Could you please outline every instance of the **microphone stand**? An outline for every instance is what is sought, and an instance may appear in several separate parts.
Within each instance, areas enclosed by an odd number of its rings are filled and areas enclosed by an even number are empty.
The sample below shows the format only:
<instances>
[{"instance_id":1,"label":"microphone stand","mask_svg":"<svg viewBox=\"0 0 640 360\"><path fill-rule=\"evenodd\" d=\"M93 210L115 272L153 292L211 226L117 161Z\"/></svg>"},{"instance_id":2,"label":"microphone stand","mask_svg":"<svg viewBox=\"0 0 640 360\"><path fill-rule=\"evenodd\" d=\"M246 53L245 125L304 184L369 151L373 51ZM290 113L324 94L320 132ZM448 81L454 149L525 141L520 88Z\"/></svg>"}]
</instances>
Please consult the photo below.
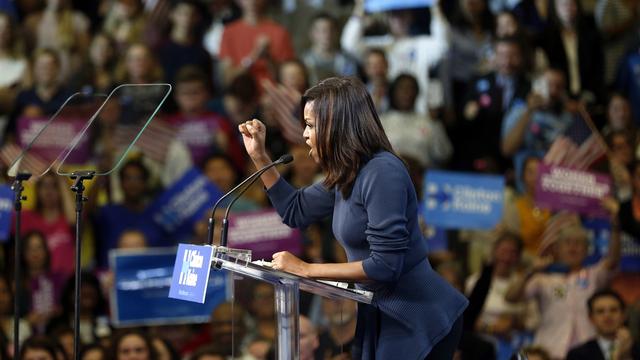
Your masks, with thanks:
<instances>
[{"instance_id":1,"label":"microphone stand","mask_svg":"<svg viewBox=\"0 0 640 360\"><path fill-rule=\"evenodd\" d=\"M20 318L20 302L21 264L21 244L20 237L22 201L26 200L28 198L22 195L24 188L22 182L28 180L32 175L28 173L19 173L16 176L12 185L11 188L14 192L15 227L15 232L14 237L15 241L14 248L14 282L15 286L14 295L14 311L13 332L14 334L13 341L14 352L13 359L20 359L20 347L19 336L20 332L19 328Z\"/></svg>"},{"instance_id":2,"label":"microphone stand","mask_svg":"<svg viewBox=\"0 0 640 360\"><path fill-rule=\"evenodd\" d=\"M88 200L83 195L85 188L83 182L85 180L90 180L95 176L95 171L79 171L77 172L73 172L70 177L74 182L70 189L76 193L75 199L76 209L76 224L75 228L76 232L75 240L76 244L75 263L75 290L74 313L74 321L73 325L74 333L74 358L78 360L80 343L80 299L81 277L81 234L82 228L81 224L82 218L83 204Z\"/></svg>"},{"instance_id":3,"label":"microphone stand","mask_svg":"<svg viewBox=\"0 0 640 360\"><path fill-rule=\"evenodd\" d=\"M221 202L241 187L248 183L247 187L237 196L238 197L244 193L252 183L256 181L258 177L271 168L277 165L291 162L294 158L289 154L285 154L275 161L263 167L248 177L225 194L216 202L212 210L208 223L208 232L207 237L209 245L213 246L213 233L215 221L214 218L216 210ZM226 229L224 228L224 224L228 216L228 210L228 208L223 222L223 228L222 231L226 233ZM226 247L226 240L223 244L221 239L220 247ZM229 209L237 199L236 197L228 206Z\"/></svg>"}]
</instances>

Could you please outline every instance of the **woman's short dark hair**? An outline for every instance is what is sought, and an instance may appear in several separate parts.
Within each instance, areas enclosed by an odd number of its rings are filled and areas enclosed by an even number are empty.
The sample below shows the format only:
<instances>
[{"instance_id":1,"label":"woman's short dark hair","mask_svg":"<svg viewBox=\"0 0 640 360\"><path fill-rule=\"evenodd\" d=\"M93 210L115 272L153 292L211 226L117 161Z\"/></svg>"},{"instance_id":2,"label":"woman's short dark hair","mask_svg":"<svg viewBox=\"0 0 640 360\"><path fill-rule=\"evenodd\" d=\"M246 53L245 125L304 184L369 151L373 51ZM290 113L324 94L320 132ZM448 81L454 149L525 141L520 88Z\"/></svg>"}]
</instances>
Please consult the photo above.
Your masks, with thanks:
<instances>
[{"instance_id":1,"label":"woman's short dark hair","mask_svg":"<svg viewBox=\"0 0 640 360\"><path fill-rule=\"evenodd\" d=\"M40 335L36 335L29 338L22 344L20 351L20 360L24 359L26 354L28 350L43 350L48 353L51 357L51 359L57 359L56 352L56 345L54 341L48 337Z\"/></svg>"},{"instance_id":2,"label":"woman's short dark hair","mask_svg":"<svg viewBox=\"0 0 640 360\"><path fill-rule=\"evenodd\" d=\"M112 341L110 351L110 359L114 360L118 359L118 349L124 338L130 335L134 335L140 337L143 341L147 347L149 354L149 360L157 360L158 358L157 352L153 346L152 341L149 335L145 332L139 329L135 328L128 328L120 331L116 333Z\"/></svg>"},{"instance_id":3,"label":"woman's short dark hair","mask_svg":"<svg viewBox=\"0 0 640 360\"><path fill-rule=\"evenodd\" d=\"M363 83L355 77L333 77L324 80L307 90L302 97L301 104L302 113L304 118L304 108L307 103L313 103L312 111L316 120L317 149L321 167L326 171L326 177L323 183L327 188L337 187L345 198L350 195L356 177L361 167L378 152L383 151L394 152L381 124L373 102Z\"/></svg>"},{"instance_id":4,"label":"woman's short dark hair","mask_svg":"<svg viewBox=\"0 0 640 360\"><path fill-rule=\"evenodd\" d=\"M420 88L417 79L413 75L406 73L401 73L393 80L389 88L389 104L391 109L399 110L398 104L396 102L396 97L395 99L396 94L399 84L403 81L409 81L415 90L414 99L414 103L417 98L419 91L420 93Z\"/></svg>"},{"instance_id":5,"label":"woman's short dark hair","mask_svg":"<svg viewBox=\"0 0 640 360\"><path fill-rule=\"evenodd\" d=\"M594 309L593 309L595 301L601 298L608 297L615 299L619 303L621 311L625 311L625 303L623 299L620 294L615 291L611 289L603 289L594 293L587 301L587 306L589 315L593 314Z\"/></svg>"}]
</instances>

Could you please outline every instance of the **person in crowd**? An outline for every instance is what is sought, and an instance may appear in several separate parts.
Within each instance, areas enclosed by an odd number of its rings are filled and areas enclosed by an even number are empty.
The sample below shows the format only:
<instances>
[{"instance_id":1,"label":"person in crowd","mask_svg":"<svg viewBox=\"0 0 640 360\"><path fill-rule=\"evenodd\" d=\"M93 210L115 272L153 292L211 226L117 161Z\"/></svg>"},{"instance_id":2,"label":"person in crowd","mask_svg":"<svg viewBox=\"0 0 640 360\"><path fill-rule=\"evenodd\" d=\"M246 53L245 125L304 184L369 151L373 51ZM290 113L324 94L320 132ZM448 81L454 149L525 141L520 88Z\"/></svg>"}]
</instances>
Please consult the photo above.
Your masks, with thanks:
<instances>
[{"instance_id":1,"label":"person in crowd","mask_svg":"<svg viewBox=\"0 0 640 360\"><path fill-rule=\"evenodd\" d=\"M124 330L116 334L112 342L112 345L110 351L110 359L119 360L158 360L158 356L150 338L147 334L134 328Z\"/></svg>"},{"instance_id":2,"label":"person in crowd","mask_svg":"<svg viewBox=\"0 0 640 360\"><path fill-rule=\"evenodd\" d=\"M541 34L541 45L548 59L550 67L561 69L567 77L567 86L569 95L575 98L580 99L587 103L597 103L603 100L604 78L604 62L600 35L592 19L583 14L580 1L576 0L553 0L550 9L550 23L546 30Z\"/></svg>"},{"instance_id":3,"label":"person in crowd","mask_svg":"<svg viewBox=\"0 0 640 360\"><path fill-rule=\"evenodd\" d=\"M180 356L175 348L165 338L158 336L154 336L150 339L157 355L157 360L180 360Z\"/></svg>"},{"instance_id":4,"label":"person in crowd","mask_svg":"<svg viewBox=\"0 0 640 360\"><path fill-rule=\"evenodd\" d=\"M485 0L459 0L457 8L451 19L451 35L449 49L442 66L445 95L445 106L456 113L456 118L461 120L464 97L468 92L474 78L484 75L490 70L490 59L492 40L492 33L494 29L494 19Z\"/></svg>"},{"instance_id":5,"label":"person in crowd","mask_svg":"<svg viewBox=\"0 0 640 360\"><path fill-rule=\"evenodd\" d=\"M552 2L548 0L522 0L514 7L513 11L516 16L530 37L536 40L542 32L546 29L550 20L550 7L552 6Z\"/></svg>"},{"instance_id":6,"label":"person in crowd","mask_svg":"<svg viewBox=\"0 0 640 360\"><path fill-rule=\"evenodd\" d=\"M512 360L518 360L520 355L525 356L527 360L551 360L551 357L548 352L543 347L537 346L527 346L520 350L518 354L513 354Z\"/></svg>"},{"instance_id":7,"label":"person in crowd","mask_svg":"<svg viewBox=\"0 0 640 360\"><path fill-rule=\"evenodd\" d=\"M412 10L400 10L390 11L385 14L389 25L389 34L377 36L364 36L365 15L364 10L364 0L357 0L353 9L353 13L345 25L341 37L341 46L344 51L363 61L368 49L372 47L384 48L388 61L388 76L392 79L402 73L407 73L412 75L418 80L420 92L415 102L415 111L422 114L427 113L430 107L438 102L428 98L436 93L430 94L429 71L440 63L448 49L448 25L437 1L431 8L430 35L412 35L410 29L414 20Z\"/></svg>"},{"instance_id":8,"label":"person in crowd","mask_svg":"<svg viewBox=\"0 0 640 360\"><path fill-rule=\"evenodd\" d=\"M79 69L91 41L89 29L90 25L86 16L73 8L71 0L47 0L43 9L28 16L25 20L25 33L29 49L51 48L56 50L59 55L60 62L59 75L62 81L67 81L70 75Z\"/></svg>"},{"instance_id":9,"label":"person in crowd","mask_svg":"<svg viewBox=\"0 0 640 360\"><path fill-rule=\"evenodd\" d=\"M135 229L130 229L128 230L124 230L120 235L117 244L117 249L138 250L148 248L148 242L143 232L139 230Z\"/></svg>"},{"instance_id":10,"label":"person in crowd","mask_svg":"<svg viewBox=\"0 0 640 360\"><path fill-rule=\"evenodd\" d=\"M548 222L551 216L551 212L547 209L540 208L535 203L536 183L538 179L538 168L542 160L538 157L534 156L528 156L523 162L520 179L523 190L516 195L513 200L505 203L504 222L506 228L518 235L522 239L523 245L523 251L526 258L534 258L538 255L543 235Z\"/></svg>"},{"instance_id":11,"label":"person in crowd","mask_svg":"<svg viewBox=\"0 0 640 360\"><path fill-rule=\"evenodd\" d=\"M227 87L223 96L223 102L224 114L231 122L235 126L241 123L247 119L258 115L263 111L260 107L260 95L258 91L258 85L250 74L240 74Z\"/></svg>"},{"instance_id":12,"label":"person in crowd","mask_svg":"<svg viewBox=\"0 0 640 360\"><path fill-rule=\"evenodd\" d=\"M634 31L638 25L638 3L621 0L599 0L596 4L594 14L594 18L601 35L604 54L604 80L606 86L611 86L615 80L618 64L632 42L638 38Z\"/></svg>"},{"instance_id":13,"label":"person in crowd","mask_svg":"<svg viewBox=\"0 0 640 360\"><path fill-rule=\"evenodd\" d=\"M629 166L630 182L632 190L632 194L631 198L621 203L619 215L619 219L621 230L631 235L636 239L640 239L640 215L637 210L640 206L640 161L636 160Z\"/></svg>"},{"instance_id":14,"label":"person in crowd","mask_svg":"<svg viewBox=\"0 0 640 360\"><path fill-rule=\"evenodd\" d=\"M275 342L277 338L277 327L275 315L275 310L273 305L275 299L273 286L271 284L264 282L257 282L253 289L251 299L248 308L251 320L255 323L249 327L254 331L254 336L273 342Z\"/></svg>"},{"instance_id":15,"label":"person in crowd","mask_svg":"<svg viewBox=\"0 0 640 360\"><path fill-rule=\"evenodd\" d=\"M295 59L286 61L280 64L277 77L278 83L274 84L268 80L263 81L262 85L264 92L261 102L265 122L270 125L270 135L273 140L273 144L279 143L281 148L286 148L285 142L292 144L302 144L304 140L301 135L302 127L298 121L299 115L299 105L301 94L309 87L309 78L307 70L305 66L300 60ZM278 152L273 155L278 156L284 153Z\"/></svg>"},{"instance_id":16,"label":"person in crowd","mask_svg":"<svg viewBox=\"0 0 640 360\"><path fill-rule=\"evenodd\" d=\"M289 33L285 28L273 21L267 16L268 2L263 0L246 0L238 3L242 11L241 19L231 22L225 26L222 36L219 57L221 69L225 84L229 84L236 76L248 70L259 85L265 79L274 79L277 65L282 62L294 58L294 52Z\"/></svg>"},{"instance_id":17,"label":"person in crowd","mask_svg":"<svg viewBox=\"0 0 640 360\"><path fill-rule=\"evenodd\" d=\"M464 169L481 170L483 159L487 159L496 164L498 169L505 169L506 161L501 153L500 144L501 129L504 115L516 100L525 98L529 90L529 84L522 71L522 55L519 42L514 38L502 38L495 41L495 71L479 78L473 82L466 97L463 113L465 121L459 128L461 132L457 138L458 142L453 146L462 151L462 146L468 150L459 154L459 165Z\"/></svg>"},{"instance_id":18,"label":"person in crowd","mask_svg":"<svg viewBox=\"0 0 640 360\"><path fill-rule=\"evenodd\" d=\"M550 148L552 144L573 122L574 111L566 93L566 83L564 73L557 69L548 69L535 81L532 90L526 97L526 101L521 98L515 99L505 115L502 126L500 147L502 154L507 157L513 157L515 169L520 169L524 158L528 156L543 157Z\"/></svg>"},{"instance_id":19,"label":"person in crowd","mask_svg":"<svg viewBox=\"0 0 640 360\"><path fill-rule=\"evenodd\" d=\"M51 254L43 233L33 231L25 234L22 240L24 242L21 263L23 277L21 286L21 290L27 298L23 298L24 304L28 304L28 313L27 318L35 331L39 333L44 333L46 324L62 310L59 305L60 300L64 283L71 274L62 274L51 270ZM72 262L70 257L66 262Z\"/></svg>"},{"instance_id":20,"label":"person in crowd","mask_svg":"<svg viewBox=\"0 0 640 360\"><path fill-rule=\"evenodd\" d=\"M107 308L107 301L102 292L102 288L100 283L96 276L87 271L83 271L81 275L81 282L79 307L80 315L80 341L84 344L92 343L99 340L98 332L99 318L106 316ZM72 277L65 283L60 300L61 306L61 311L59 315L51 320L47 327L47 332L54 333L66 329L71 329L74 321L75 301L75 279Z\"/></svg>"},{"instance_id":21,"label":"person in crowd","mask_svg":"<svg viewBox=\"0 0 640 360\"><path fill-rule=\"evenodd\" d=\"M305 263L287 251L274 253L272 263L274 268L312 278L328 278L369 283L361 286L379 293L377 308L359 303L357 336L352 350L355 357L391 357L401 352L409 358L452 357L462 329L461 315L467 303L465 298L432 270L425 256L427 246L417 223L417 198L409 175L401 160L394 154L377 115L372 100L363 84L355 78L329 78L311 88L303 95L305 130L303 135L311 149L310 154L328 173L323 182L298 190L294 189L273 168L263 174L261 178L273 203L286 224L293 227L304 227L333 213L334 234L345 248L351 262L332 264ZM239 125L248 154L258 169L271 162L265 147L266 128L261 121L255 119ZM412 303L422 310L410 311L408 296L412 298ZM439 321L427 315L435 312L440 313Z\"/></svg>"},{"instance_id":22,"label":"person in crowd","mask_svg":"<svg viewBox=\"0 0 640 360\"><path fill-rule=\"evenodd\" d=\"M241 181L242 174L233 160L226 153L215 152L208 155L203 162L202 169L203 174L217 187L222 194L227 193ZM260 208L259 204L254 202L249 198L245 197L241 197L234 204L233 209L238 212L256 210ZM220 203L220 207L226 207L233 198L229 198Z\"/></svg>"},{"instance_id":23,"label":"person in crowd","mask_svg":"<svg viewBox=\"0 0 640 360\"><path fill-rule=\"evenodd\" d=\"M76 222L72 195L64 178L49 171L36 181L36 202L34 210L23 210L21 222L21 236L33 231L37 231L44 235L46 240L46 246L50 254L50 271L64 277L72 275L74 268L75 238L71 228Z\"/></svg>"},{"instance_id":24,"label":"person in crowd","mask_svg":"<svg viewBox=\"0 0 640 360\"><path fill-rule=\"evenodd\" d=\"M504 233L494 242L491 262L479 273L471 275L466 282L466 292L468 297L479 297L478 304L482 303L481 310L475 324L470 324L478 332L504 340L508 341L515 331L521 330L526 328L528 318L527 307L525 303L507 303L504 296L514 277L516 268L520 266L523 242L516 234Z\"/></svg>"},{"instance_id":25,"label":"person in crowd","mask_svg":"<svg viewBox=\"0 0 640 360\"><path fill-rule=\"evenodd\" d=\"M387 111L389 107L389 99L388 90L389 86L388 73L388 63L386 53L382 48L370 48L364 56L364 71L366 78L366 86L369 93L370 93L376 109L379 114L381 114Z\"/></svg>"},{"instance_id":26,"label":"person in crowd","mask_svg":"<svg viewBox=\"0 0 640 360\"><path fill-rule=\"evenodd\" d=\"M19 92L16 98L13 110L13 124L9 123L8 131L15 134L15 121L20 117L28 117L51 116L59 109L71 94L64 85L60 77L61 65L60 59L57 52L49 47L36 50L32 57L32 63L34 84L31 88L25 89Z\"/></svg>"},{"instance_id":27,"label":"person in crowd","mask_svg":"<svg viewBox=\"0 0 640 360\"><path fill-rule=\"evenodd\" d=\"M445 164L450 158L453 152L453 148L441 123L431 118L428 114L420 113L415 111L415 102L420 91L418 81L410 74L400 74L392 83L390 89L390 111L381 114L380 120L394 150L402 156L406 155L418 160L423 168L439 167Z\"/></svg>"},{"instance_id":28,"label":"person in crowd","mask_svg":"<svg viewBox=\"0 0 640 360\"><path fill-rule=\"evenodd\" d=\"M157 51L159 61L163 68L165 82L173 84L177 74L183 67L191 65L200 68L205 74L202 80L210 79L212 75L212 61L209 55L202 45L202 37L200 33L201 27L201 14L198 13L199 9L197 2L189 0L182 0L175 3L172 8L169 15L170 25L169 35L166 40L162 41Z\"/></svg>"},{"instance_id":29,"label":"person in crowd","mask_svg":"<svg viewBox=\"0 0 640 360\"><path fill-rule=\"evenodd\" d=\"M189 358L191 360L225 360L226 358L216 345L204 345L192 353Z\"/></svg>"},{"instance_id":30,"label":"person in crowd","mask_svg":"<svg viewBox=\"0 0 640 360\"><path fill-rule=\"evenodd\" d=\"M116 42L118 50L122 50L127 48L132 44L144 41L144 37L148 24L148 16L145 11L143 0L118 0L111 3L103 23L103 31L110 35Z\"/></svg>"},{"instance_id":31,"label":"person in crowd","mask_svg":"<svg viewBox=\"0 0 640 360\"><path fill-rule=\"evenodd\" d=\"M241 17L241 11L235 1L231 0L218 0L209 2L209 15L211 15L211 22L203 37L203 45L213 59L217 59L219 55L221 40L225 25L238 19Z\"/></svg>"},{"instance_id":32,"label":"person in crowd","mask_svg":"<svg viewBox=\"0 0 640 360\"><path fill-rule=\"evenodd\" d=\"M605 136L614 131L624 131L637 136L638 131L629 100L626 96L618 92L612 92L609 97L606 110L606 123L602 130L602 134Z\"/></svg>"},{"instance_id":33,"label":"person in crowd","mask_svg":"<svg viewBox=\"0 0 640 360\"><path fill-rule=\"evenodd\" d=\"M3 70L0 74L0 115L0 141L4 141L4 135L10 119L9 116L13 111L14 103L15 98L20 88L28 84L29 78L28 60L20 39L18 27L15 20L7 13L0 10L0 66Z\"/></svg>"},{"instance_id":34,"label":"person in crowd","mask_svg":"<svg viewBox=\"0 0 640 360\"><path fill-rule=\"evenodd\" d=\"M606 287L619 263L620 255L620 235L617 219L619 206L615 200L609 198L603 201L603 205L610 213L613 227L610 238L609 251L596 263L589 266L583 265L588 251L587 234L578 219L568 216L559 218L554 222L558 229L551 245L552 256L544 258L534 264L531 270L524 274L520 274L512 283L505 296L508 301L520 301L524 299L535 299L540 312L540 322L535 334L534 343L546 347L553 359L563 359L570 349L594 336L594 332L587 316L586 300L597 291ZM545 253L547 249L541 249L541 253ZM552 261L554 266L549 266Z\"/></svg>"},{"instance_id":35,"label":"person in crowd","mask_svg":"<svg viewBox=\"0 0 640 360\"><path fill-rule=\"evenodd\" d=\"M124 60L122 64L116 71L116 77L118 81L122 83L136 84L161 83L164 75L162 68L159 64L157 58L153 53L148 46L143 43L132 43L126 50Z\"/></svg>"},{"instance_id":36,"label":"person in crowd","mask_svg":"<svg viewBox=\"0 0 640 360\"><path fill-rule=\"evenodd\" d=\"M49 338L45 336L33 336L26 340L23 344L20 350L20 360L58 360L56 346L54 342Z\"/></svg>"},{"instance_id":37,"label":"person in crowd","mask_svg":"<svg viewBox=\"0 0 640 360\"><path fill-rule=\"evenodd\" d=\"M167 121L177 131L177 138L187 146L191 155L192 163L200 165L208 154L214 150L227 152L233 159L235 166L243 166L244 159L237 135L234 131L229 121L220 115L207 109L207 103L211 95L209 83L205 72L195 66L188 66L182 68L178 73L175 80L175 91L174 95L178 108L178 112L168 117Z\"/></svg>"},{"instance_id":38,"label":"person in crowd","mask_svg":"<svg viewBox=\"0 0 640 360\"><path fill-rule=\"evenodd\" d=\"M88 52L88 58L80 69L77 74L72 74L71 80L72 88L77 89L83 89L99 93L108 93L116 86L115 72L117 64L117 55L116 42L105 32L93 35Z\"/></svg>"},{"instance_id":39,"label":"person in crowd","mask_svg":"<svg viewBox=\"0 0 640 360\"><path fill-rule=\"evenodd\" d=\"M316 330L312 322L306 316L300 315L299 320L299 332L300 360L316 360L315 352L319 345L318 335Z\"/></svg>"},{"instance_id":40,"label":"person in crowd","mask_svg":"<svg viewBox=\"0 0 640 360\"><path fill-rule=\"evenodd\" d=\"M14 312L14 293L12 287L12 283L6 274L2 274L0 277L0 334L3 334L6 338L6 343L2 344L7 346L7 348L13 348L14 344L14 323L15 319ZM19 343L21 344L30 337L32 332L30 325L26 318L19 317Z\"/></svg>"},{"instance_id":41,"label":"person in crowd","mask_svg":"<svg viewBox=\"0 0 640 360\"><path fill-rule=\"evenodd\" d=\"M163 237L161 231L145 211L147 207L150 189L149 178L149 172L144 164L139 160L132 159L125 163L119 170L119 178L124 199L122 203L110 203L96 209L93 219L98 243L98 259L97 264L102 267L108 266L107 258L109 250L116 247L118 239L123 231L127 229L137 229L143 232L150 246L157 246L162 244Z\"/></svg>"},{"instance_id":42,"label":"person in crowd","mask_svg":"<svg viewBox=\"0 0 640 360\"><path fill-rule=\"evenodd\" d=\"M596 337L571 349L567 356L566 360L580 360L613 359L617 360L628 359L640 359L640 344L633 342L630 332L624 325L625 317L625 303L619 294L612 290L606 289L594 293L588 300L587 303L589 318L596 332Z\"/></svg>"},{"instance_id":43,"label":"person in crowd","mask_svg":"<svg viewBox=\"0 0 640 360\"><path fill-rule=\"evenodd\" d=\"M633 188L631 178L630 168L634 161L634 150L637 146L636 133L619 130L611 132L605 137L607 145L610 149L609 162L609 167L610 173L614 182L614 189L616 198L621 201L629 200L633 194Z\"/></svg>"},{"instance_id":44,"label":"person in crowd","mask_svg":"<svg viewBox=\"0 0 640 360\"><path fill-rule=\"evenodd\" d=\"M319 335L319 345L315 352L317 359L333 359L337 356L341 356L345 357L350 355L350 349L355 337L357 318L357 303L353 301L345 299L338 299L322 298L322 312L327 323L326 328Z\"/></svg>"},{"instance_id":45,"label":"person in crowd","mask_svg":"<svg viewBox=\"0 0 640 360\"><path fill-rule=\"evenodd\" d=\"M107 349L101 345L97 343L91 343L93 344L88 344L82 347L79 354L79 360L107 360L108 356Z\"/></svg>"},{"instance_id":46,"label":"person in crowd","mask_svg":"<svg viewBox=\"0 0 640 360\"><path fill-rule=\"evenodd\" d=\"M327 13L319 13L313 18L310 26L309 35L311 42L311 46L301 57L309 73L309 83L314 84L326 78L334 76L353 76L357 75L358 65L356 60L340 49L336 41L339 31L336 19Z\"/></svg>"}]
</instances>

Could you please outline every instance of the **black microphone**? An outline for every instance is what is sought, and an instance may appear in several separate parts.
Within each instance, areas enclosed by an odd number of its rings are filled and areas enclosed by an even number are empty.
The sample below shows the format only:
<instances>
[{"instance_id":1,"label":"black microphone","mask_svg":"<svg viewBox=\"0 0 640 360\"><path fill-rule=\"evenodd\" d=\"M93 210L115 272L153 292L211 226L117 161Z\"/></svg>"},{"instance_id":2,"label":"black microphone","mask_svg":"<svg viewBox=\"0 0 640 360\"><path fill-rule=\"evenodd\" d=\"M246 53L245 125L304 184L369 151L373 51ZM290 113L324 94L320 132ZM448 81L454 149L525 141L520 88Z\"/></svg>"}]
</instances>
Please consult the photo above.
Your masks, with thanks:
<instances>
[{"instance_id":1,"label":"black microphone","mask_svg":"<svg viewBox=\"0 0 640 360\"><path fill-rule=\"evenodd\" d=\"M263 167L252 174L220 198L215 204L211 213L208 224L208 243L213 247L213 233L215 221L214 219L215 213L220 203L244 185L248 184L229 204L223 220L223 226L220 246L227 246L226 234L228 226L227 218L228 218L230 208L250 186L254 182L265 172L271 168L280 164L286 164L293 161L293 156L289 154L285 154L275 161Z\"/></svg>"}]
</instances>

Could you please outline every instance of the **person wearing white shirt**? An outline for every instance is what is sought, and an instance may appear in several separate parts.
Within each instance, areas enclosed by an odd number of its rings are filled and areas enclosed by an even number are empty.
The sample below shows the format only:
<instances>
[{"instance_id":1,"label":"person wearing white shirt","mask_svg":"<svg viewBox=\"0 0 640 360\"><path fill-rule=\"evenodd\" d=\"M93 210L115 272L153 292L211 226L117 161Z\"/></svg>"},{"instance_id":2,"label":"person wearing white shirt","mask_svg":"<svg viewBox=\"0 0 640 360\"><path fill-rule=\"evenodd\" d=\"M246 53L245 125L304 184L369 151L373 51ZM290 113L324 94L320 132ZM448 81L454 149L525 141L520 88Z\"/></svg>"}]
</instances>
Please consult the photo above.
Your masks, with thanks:
<instances>
[{"instance_id":1,"label":"person wearing white shirt","mask_svg":"<svg viewBox=\"0 0 640 360\"><path fill-rule=\"evenodd\" d=\"M448 25L442 13L438 4L434 4L431 9L430 35L424 35L410 36L409 29L414 16L410 10L399 10L386 13L389 25L390 33L385 35L364 37L364 29L365 25L363 1L357 0L352 15L344 26L341 38L342 49L362 61L368 49L374 47L381 48L386 51L389 65L389 71L388 75L390 79L397 77L400 73L407 73L415 76L418 81L421 91L418 96L415 106L416 111L420 113L426 113L429 106L438 106L441 100L430 99L431 93L435 96L439 92L431 89L429 81L429 70L437 65L447 51L448 47L447 37L448 31Z\"/></svg>"}]
</instances>

